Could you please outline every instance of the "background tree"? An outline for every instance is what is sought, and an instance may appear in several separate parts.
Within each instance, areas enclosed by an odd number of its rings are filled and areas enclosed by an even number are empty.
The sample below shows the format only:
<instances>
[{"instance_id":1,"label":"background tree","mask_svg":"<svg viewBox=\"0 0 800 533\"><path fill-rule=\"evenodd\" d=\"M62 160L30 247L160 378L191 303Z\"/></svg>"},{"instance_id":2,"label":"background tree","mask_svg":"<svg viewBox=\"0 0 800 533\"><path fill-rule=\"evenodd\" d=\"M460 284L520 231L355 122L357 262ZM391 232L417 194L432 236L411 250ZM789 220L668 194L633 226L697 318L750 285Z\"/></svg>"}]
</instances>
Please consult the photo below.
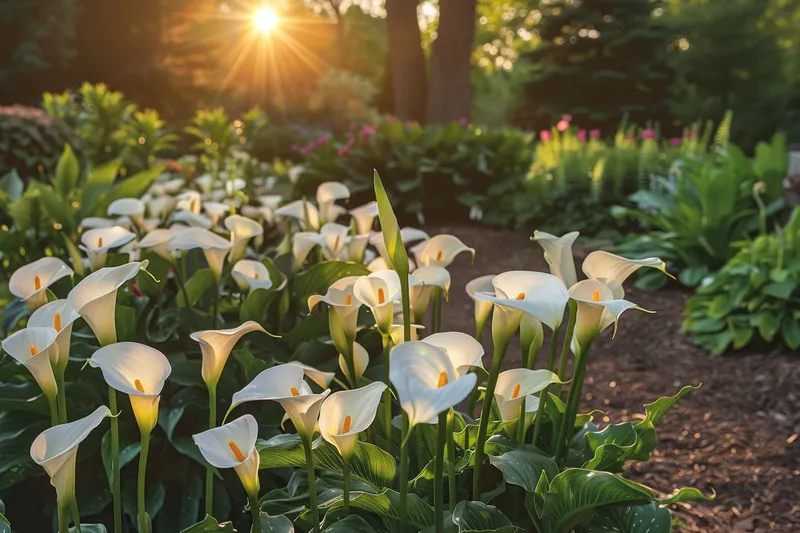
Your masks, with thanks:
<instances>
[{"instance_id":1,"label":"background tree","mask_svg":"<svg viewBox=\"0 0 800 533\"><path fill-rule=\"evenodd\" d=\"M391 93L394 104L394 112L400 119L424 122L426 111L426 101L427 86L426 64L421 45L421 37L417 13L418 0L387 0L385 4L388 30L388 58Z\"/></svg>"}]
</instances>

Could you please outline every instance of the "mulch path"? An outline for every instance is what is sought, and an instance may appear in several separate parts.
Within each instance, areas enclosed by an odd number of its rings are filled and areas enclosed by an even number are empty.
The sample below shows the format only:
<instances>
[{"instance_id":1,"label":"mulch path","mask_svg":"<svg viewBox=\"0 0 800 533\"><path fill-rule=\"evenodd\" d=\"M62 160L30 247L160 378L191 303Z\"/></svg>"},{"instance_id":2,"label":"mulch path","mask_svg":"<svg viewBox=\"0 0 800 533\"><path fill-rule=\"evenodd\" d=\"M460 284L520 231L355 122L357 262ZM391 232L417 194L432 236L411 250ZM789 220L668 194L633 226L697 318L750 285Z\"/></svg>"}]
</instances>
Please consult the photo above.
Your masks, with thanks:
<instances>
[{"instance_id":1,"label":"mulch path","mask_svg":"<svg viewBox=\"0 0 800 533\"><path fill-rule=\"evenodd\" d=\"M599 408L607 415L594 420L599 426L631 420L644 413L643 405L663 396L673 395L684 385L703 383L701 389L683 399L667 415L657 429L661 444L650 461L631 465L625 475L666 495L676 487L693 486L708 494L717 492L715 500L684 503L672 508L682 525L675 530L686 532L800 532L800 358L798 354L762 353L732 354L712 359L680 331L684 303L691 293L677 286L656 292L638 291L628 282L626 298L658 314L650 315L632 310L622 316L615 340L607 332L593 344L582 409ZM453 289L443 314L443 329L474 332L473 303L463 290L465 283L478 276L512 270L548 270L540 246L519 233L468 226L441 226L425 228L432 234L451 232L477 251L473 265L464 253L451 267ZM509 348L506 364L519 366L519 346ZM590 249L576 247L576 268ZM488 328L484 336L487 363L492 350Z\"/></svg>"}]
</instances>

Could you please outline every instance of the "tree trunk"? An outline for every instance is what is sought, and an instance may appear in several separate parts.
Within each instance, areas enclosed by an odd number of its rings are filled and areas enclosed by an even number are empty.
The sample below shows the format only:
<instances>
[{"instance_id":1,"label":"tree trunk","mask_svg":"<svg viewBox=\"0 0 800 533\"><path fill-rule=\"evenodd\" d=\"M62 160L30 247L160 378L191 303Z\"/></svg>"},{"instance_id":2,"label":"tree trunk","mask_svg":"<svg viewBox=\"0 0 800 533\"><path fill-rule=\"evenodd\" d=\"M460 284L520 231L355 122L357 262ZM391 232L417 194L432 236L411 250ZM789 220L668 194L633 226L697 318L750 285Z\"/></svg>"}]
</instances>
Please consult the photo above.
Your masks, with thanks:
<instances>
[{"instance_id":1,"label":"tree trunk","mask_svg":"<svg viewBox=\"0 0 800 533\"><path fill-rule=\"evenodd\" d=\"M394 104L394 113L399 119L423 122L425 118L426 96L426 73L425 60L421 45L421 37L417 15L418 0L386 0L385 6L387 13L389 64Z\"/></svg>"},{"instance_id":2,"label":"tree trunk","mask_svg":"<svg viewBox=\"0 0 800 533\"><path fill-rule=\"evenodd\" d=\"M433 45L427 113L428 121L440 123L459 120L469 116L471 93L470 75L471 69L470 57L474 46L476 18L476 0L439 0L439 23L436 40Z\"/></svg>"}]
</instances>

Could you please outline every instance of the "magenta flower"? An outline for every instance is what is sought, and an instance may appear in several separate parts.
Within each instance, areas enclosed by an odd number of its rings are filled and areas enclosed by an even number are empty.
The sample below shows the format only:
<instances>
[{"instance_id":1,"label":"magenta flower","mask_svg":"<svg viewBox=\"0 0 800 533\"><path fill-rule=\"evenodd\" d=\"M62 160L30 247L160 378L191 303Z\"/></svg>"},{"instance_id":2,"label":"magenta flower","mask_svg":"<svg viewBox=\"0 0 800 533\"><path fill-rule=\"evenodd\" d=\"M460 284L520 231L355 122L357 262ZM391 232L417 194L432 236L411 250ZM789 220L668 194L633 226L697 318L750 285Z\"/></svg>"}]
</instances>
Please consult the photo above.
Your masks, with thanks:
<instances>
[{"instance_id":1,"label":"magenta flower","mask_svg":"<svg viewBox=\"0 0 800 533\"><path fill-rule=\"evenodd\" d=\"M636 137L635 133L629 133L626 138L629 140L635 140L636 138Z\"/></svg>"},{"instance_id":2,"label":"magenta flower","mask_svg":"<svg viewBox=\"0 0 800 533\"><path fill-rule=\"evenodd\" d=\"M552 136L551 132L548 130L542 130L540 133L540 137L541 141L546 142L550 140L551 140Z\"/></svg>"},{"instance_id":3,"label":"magenta flower","mask_svg":"<svg viewBox=\"0 0 800 533\"><path fill-rule=\"evenodd\" d=\"M674 137L670 139L670 142L672 146L681 146L682 142L682 139L679 137Z\"/></svg>"},{"instance_id":4,"label":"magenta flower","mask_svg":"<svg viewBox=\"0 0 800 533\"><path fill-rule=\"evenodd\" d=\"M350 150L350 146L346 145L341 147L337 150L339 156L344 157L346 157Z\"/></svg>"},{"instance_id":5,"label":"magenta flower","mask_svg":"<svg viewBox=\"0 0 800 533\"><path fill-rule=\"evenodd\" d=\"M648 129L643 130L641 134L641 135L643 139L655 139L657 135L655 130L651 128L646 128Z\"/></svg>"},{"instance_id":6,"label":"magenta flower","mask_svg":"<svg viewBox=\"0 0 800 533\"><path fill-rule=\"evenodd\" d=\"M397 122L397 118L393 115L388 115L386 118L387 122L392 123Z\"/></svg>"},{"instance_id":7,"label":"magenta flower","mask_svg":"<svg viewBox=\"0 0 800 533\"><path fill-rule=\"evenodd\" d=\"M599 139L601 135L601 133L599 129L592 129L589 134L591 139Z\"/></svg>"},{"instance_id":8,"label":"magenta flower","mask_svg":"<svg viewBox=\"0 0 800 533\"><path fill-rule=\"evenodd\" d=\"M316 139L316 145L320 147L324 145L328 142L328 137L326 136L321 136Z\"/></svg>"},{"instance_id":9,"label":"magenta flower","mask_svg":"<svg viewBox=\"0 0 800 533\"><path fill-rule=\"evenodd\" d=\"M557 123L556 127L559 132L563 132L567 130L569 127L569 122L566 120L562 119Z\"/></svg>"},{"instance_id":10,"label":"magenta flower","mask_svg":"<svg viewBox=\"0 0 800 533\"><path fill-rule=\"evenodd\" d=\"M587 138L587 133L585 129L580 129L577 134L577 137L580 142L585 142Z\"/></svg>"},{"instance_id":11,"label":"magenta flower","mask_svg":"<svg viewBox=\"0 0 800 533\"><path fill-rule=\"evenodd\" d=\"M467 117L462 117L459 121L459 125L462 126L467 126L469 123L469 121Z\"/></svg>"},{"instance_id":12,"label":"magenta flower","mask_svg":"<svg viewBox=\"0 0 800 533\"><path fill-rule=\"evenodd\" d=\"M572 116L567 114L563 114L561 119L562 121L571 122L572 120Z\"/></svg>"}]
</instances>

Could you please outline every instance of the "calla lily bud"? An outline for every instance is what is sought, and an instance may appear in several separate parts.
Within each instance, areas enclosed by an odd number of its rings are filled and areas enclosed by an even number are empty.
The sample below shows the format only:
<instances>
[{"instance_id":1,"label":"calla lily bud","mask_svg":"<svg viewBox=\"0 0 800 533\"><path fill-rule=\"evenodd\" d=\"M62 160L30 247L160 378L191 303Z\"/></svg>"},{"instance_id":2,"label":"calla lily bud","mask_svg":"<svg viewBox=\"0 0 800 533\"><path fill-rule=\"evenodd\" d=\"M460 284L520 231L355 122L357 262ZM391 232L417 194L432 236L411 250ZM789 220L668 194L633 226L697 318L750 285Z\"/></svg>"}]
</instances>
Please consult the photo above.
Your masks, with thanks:
<instances>
[{"instance_id":1,"label":"calla lily bud","mask_svg":"<svg viewBox=\"0 0 800 533\"><path fill-rule=\"evenodd\" d=\"M369 428L373 423L383 393L386 388L385 383L376 382L361 388L333 393L324 401L320 410L319 423L320 434L326 441L335 446L344 459L348 459L352 456L358 441L358 435Z\"/></svg>"},{"instance_id":2,"label":"calla lily bud","mask_svg":"<svg viewBox=\"0 0 800 533\"><path fill-rule=\"evenodd\" d=\"M544 256L550 267L551 274L559 278L568 289L577 282L577 277L572 250L572 247L580 232L574 232L568 233L560 237L541 231L535 231L532 239L539 243L542 247L544 251Z\"/></svg>"},{"instance_id":3,"label":"calla lily bud","mask_svg":"<svg viewBox=\"0 0 800 533\"><path fill-rule=\"evenodd\" d=\"M258 475L260 457L255 447L258 433L258 425L253 415L247 414L240 418L218 427L193 435L193 440L198 447L205 460L215 468L234 468L248 494L256 496L261 488Z\"/></svg>"},{"instance_id":4,"label":"calla lily bud","mask_svg":"<svg viewBox=\"0 0 800 533\"><path fill-rule=\"evenodd\" d=\"M44 257L20 268L13 273L9 281L9 289L11 293L25 303L30 311L34 311L47 302L47 289L56 282L64 277L73 275L73 271L60 259L53 257Z\"/></svg>"}]
</instances>

